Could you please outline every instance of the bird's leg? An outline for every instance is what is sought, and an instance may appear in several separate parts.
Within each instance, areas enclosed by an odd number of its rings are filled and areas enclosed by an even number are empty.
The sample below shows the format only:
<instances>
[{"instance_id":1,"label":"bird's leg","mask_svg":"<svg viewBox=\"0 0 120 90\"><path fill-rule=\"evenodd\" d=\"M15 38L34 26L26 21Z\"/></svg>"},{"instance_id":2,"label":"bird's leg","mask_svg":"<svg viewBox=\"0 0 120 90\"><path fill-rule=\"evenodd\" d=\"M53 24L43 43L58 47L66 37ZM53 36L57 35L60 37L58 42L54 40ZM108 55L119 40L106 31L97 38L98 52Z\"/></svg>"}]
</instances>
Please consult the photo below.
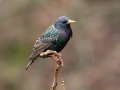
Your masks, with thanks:
<instances>
[{"instance_id":1,"label":"bird's leg","mask_svg":"<svg viewBox=\"0 0 120 90\"><path fill-rule=\"evenodd\" d=\"M60 62L63 67L63 60L61 58L61 54L56 52L56 51L51 50L47 50L47 51L40 54L40 57L50 57L57 62L58 65L59 61L60 61Z\"/></svg>"}]
</instances>

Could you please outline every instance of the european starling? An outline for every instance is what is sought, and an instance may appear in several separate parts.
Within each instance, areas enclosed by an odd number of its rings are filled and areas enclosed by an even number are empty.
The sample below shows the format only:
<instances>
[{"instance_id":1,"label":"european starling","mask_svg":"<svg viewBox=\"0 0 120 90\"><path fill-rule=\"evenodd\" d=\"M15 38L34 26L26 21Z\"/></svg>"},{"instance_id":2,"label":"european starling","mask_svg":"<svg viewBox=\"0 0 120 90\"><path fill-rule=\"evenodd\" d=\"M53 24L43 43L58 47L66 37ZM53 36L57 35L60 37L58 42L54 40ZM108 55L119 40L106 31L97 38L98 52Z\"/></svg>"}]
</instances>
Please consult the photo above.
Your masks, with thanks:
<instances>
[{"instance_id":1,"label":"european starling","mask_svg":"<svg viewBox=\"0 0 120 90\"><path fill-rule=\"evenodd\" d=\"M50 57L54 59L55 61L56 59L56 57L60 57L61 54L58 53L65 47L67 43L70 39L72 36L72 30L70 26L70 23L74 23L76 21L71 20L67 17L66 16L62 16L60 17L59 17L57 21L51 26L39 37L38 38L35 43L33 49L33 51L31 55L28 59L28 61L30 61L27 67L26 66L26 71L30 65L39 57L44 58ZM45 52L47 53L44 53ZM53 54L55 55L52 55Z\"/></svg>"}]
</instances>

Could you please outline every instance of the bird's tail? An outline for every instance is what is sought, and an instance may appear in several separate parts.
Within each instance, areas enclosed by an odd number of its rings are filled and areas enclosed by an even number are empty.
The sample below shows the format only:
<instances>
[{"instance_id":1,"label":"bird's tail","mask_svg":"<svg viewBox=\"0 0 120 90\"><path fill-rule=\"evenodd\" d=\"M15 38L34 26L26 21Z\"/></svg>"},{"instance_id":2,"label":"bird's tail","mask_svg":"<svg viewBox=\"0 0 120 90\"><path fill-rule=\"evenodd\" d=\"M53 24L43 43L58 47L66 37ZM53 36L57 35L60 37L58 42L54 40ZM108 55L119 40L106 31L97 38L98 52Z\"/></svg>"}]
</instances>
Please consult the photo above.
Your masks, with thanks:
<instances>
[{"instance_id":1,"label":"bird's tail","mask_svg":"<svg viewBox=\"0 0 120 90\"><path fill-rule=\"evenodd\" d=\"M28 66L27 64L26 71L32 63L38 58L34 57L33 56L32 54L27 60L28 62L29 60Z\"/></svg>"},{"instance_id":2,"label":"bird's tail","mask_svg":"<svg viewBox=\"0 0 120 90\"><path fill-rule=\"evenodd\" d=\"M26 60L29 61L33 59L33 55L32 55Z\"/></svg>"},{"instance_id":3,"label":"bird's tail","mask_svg":"<svg viewBox=\"0 0 120 90\"><path fill-rule=\"evenodd\" d=\"M34 60L30 60L26 68L26 71L28 69L30 65L34 62Z\"/></svg>"}]
</instances>

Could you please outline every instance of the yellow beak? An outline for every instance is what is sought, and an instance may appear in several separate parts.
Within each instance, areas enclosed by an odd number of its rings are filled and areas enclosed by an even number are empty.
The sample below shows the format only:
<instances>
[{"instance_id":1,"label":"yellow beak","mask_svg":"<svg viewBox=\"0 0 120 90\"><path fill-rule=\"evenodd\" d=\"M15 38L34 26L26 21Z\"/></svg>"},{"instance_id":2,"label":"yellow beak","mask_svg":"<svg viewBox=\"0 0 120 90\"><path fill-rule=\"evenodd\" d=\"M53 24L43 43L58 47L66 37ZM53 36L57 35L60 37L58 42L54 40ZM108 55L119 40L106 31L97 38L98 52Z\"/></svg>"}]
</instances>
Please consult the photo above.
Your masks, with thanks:
<instances>
[{"instance_id":1,"label":"yellow beak","mask_svg":"<svg viewBox=\"0 0 120 90\"><path fill-rule=\"evenodd\" d=\"M67 23L67 24L74 23L77 21L69 20Z\"/></svg>"}]
</instances>

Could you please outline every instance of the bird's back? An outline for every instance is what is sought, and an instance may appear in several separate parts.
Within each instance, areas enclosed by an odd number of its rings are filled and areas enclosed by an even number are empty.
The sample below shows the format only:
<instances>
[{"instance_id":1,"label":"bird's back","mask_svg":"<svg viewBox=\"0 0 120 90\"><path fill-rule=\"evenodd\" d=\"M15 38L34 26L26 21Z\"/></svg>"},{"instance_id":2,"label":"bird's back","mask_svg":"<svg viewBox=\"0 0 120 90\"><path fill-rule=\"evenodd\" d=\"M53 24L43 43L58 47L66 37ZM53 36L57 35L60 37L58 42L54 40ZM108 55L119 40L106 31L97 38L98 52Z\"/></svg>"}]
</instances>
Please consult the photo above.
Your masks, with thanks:
<instances>
[{"instance_id":1,"label":"bird's back","mask_svg":"<svg viewBox=\"0 0 120 90\"><path fill-rule=\"evenodd\" d=\"M49 50L53 50L59 52L64 48L68 41L69 41L70 37L66 37L64 34L66 33L64 32L62 32L54 27L54 25L53 25L47 29L40 37L41 38L53 38L57 39L53 42L52 43L48 48L43 51Z\"/></svg>"}]
</instances>

